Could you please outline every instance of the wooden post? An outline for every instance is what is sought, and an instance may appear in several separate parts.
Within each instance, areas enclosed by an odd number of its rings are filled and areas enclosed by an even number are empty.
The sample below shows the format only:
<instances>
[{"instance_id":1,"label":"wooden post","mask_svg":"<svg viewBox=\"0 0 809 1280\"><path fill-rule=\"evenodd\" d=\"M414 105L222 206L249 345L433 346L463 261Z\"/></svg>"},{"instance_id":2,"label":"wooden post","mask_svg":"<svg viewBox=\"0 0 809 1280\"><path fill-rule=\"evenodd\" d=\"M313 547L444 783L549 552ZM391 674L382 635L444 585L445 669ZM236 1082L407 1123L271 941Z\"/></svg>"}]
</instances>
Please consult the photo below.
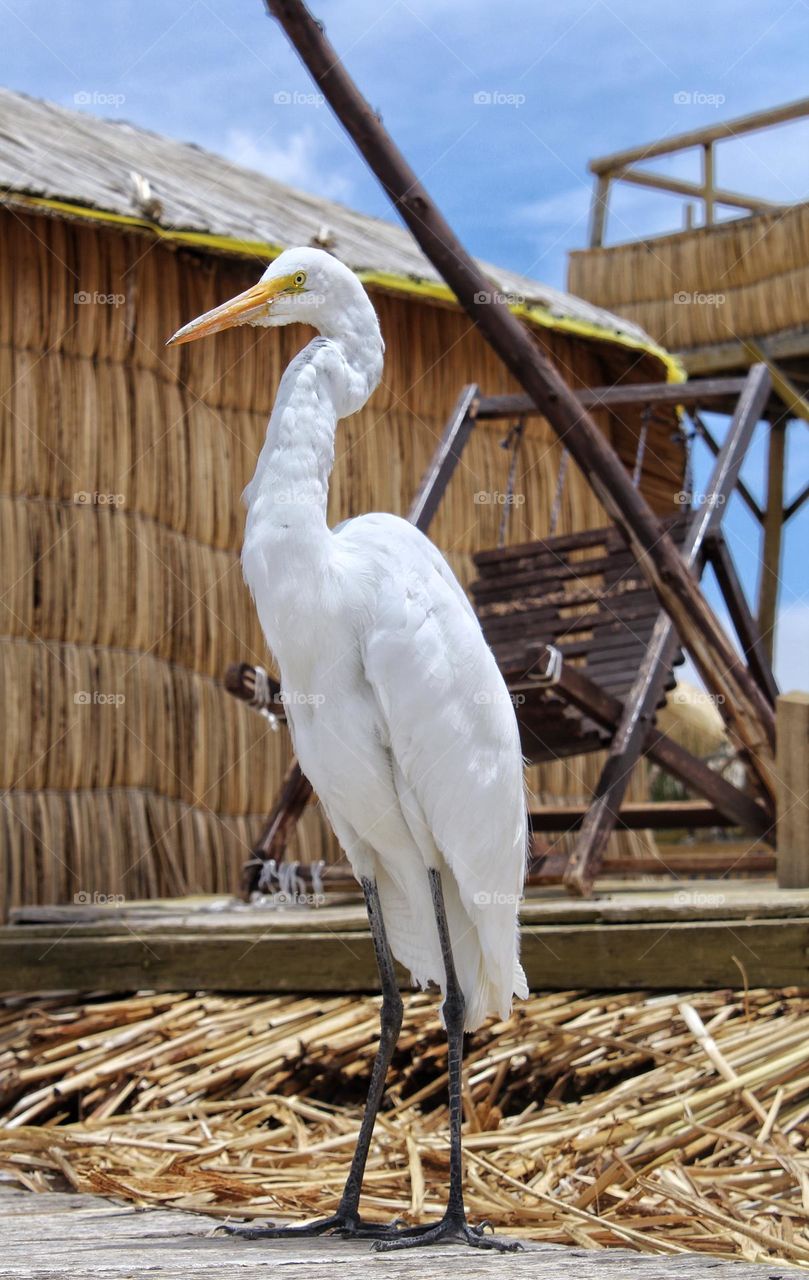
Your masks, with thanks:
<instances>
[{"instance_id":1,"label":"wooden post","mask_svg":"<svg viewBox=\"0 0 809 1280\"><path fill-rule=\"evenodd\" d=\"M610 186L610 177L607 173L597 176L592 199L590 215L589 242L589 248L595 248L602 247L604 241Z\"/></svg>"},{"instance_id":2,"label":"wooden post","mask_svg":"<svg viewBox=\"0 0 809 1280\"><path fill-rule=\"evenodd\" d=\"M758 625L751 612L732 556L722 531L718 530L708 541L708 555L730 616L751 670L768 698L774 704L778 694L778 687L773 674L771 665L764 651Z\"/></svg>"},{"instance_id":3,"label":"wooden post","mask_svg":"<svg viewBox=\"0 0 809 1280\"><path fill-rule=\"evenodd\" d=\"M714 222L715 190L714 179L714 159L713 144L710 140L703 145L703 177L704 199L704 225L711 226Z\"/></svg>"},{"instance_id":4,"label":"wooden post","mask_svg":"<svg viewBox=\"0 0 809 1280\"><path fill-rule=\"evenodd\" d=\"M351 79L320 26L300 0L265 0L269 12L277 19L325 97L424 251L496 353L534 401L588 480L605 509L637 555L640 566L673 621L696 666L744 746L767 794L774 790L774 719L772 710L711 609L675 545L641 493L635 489L623 463L548 356L502 300L492 295L491 283L466 250Z\"/></svg>"},{"instance_id":5,"label":"wooden post","mask_svg":"<svg viewBox=\"0 0 809 1280\"><path fill-rule=\"evenodd\" d=\"M797 692L779 696L776 705L777 744L777 870L779 887L802 888L809 886L809 693Z\"/></svg>"},{"instance_id":6,"label":"wooden post","mask_svg":"<svg viewBox=\"0 0 809 1280\"><path fill-rule=\"evenodd\" d=\"M784 470L786 421L783 417L770 424L768 457L767 495L758 603L758 626L764 650L771 664L773 659L774 641L780 580L780 569L783 516Z\"/></svg>"}]
</instances>

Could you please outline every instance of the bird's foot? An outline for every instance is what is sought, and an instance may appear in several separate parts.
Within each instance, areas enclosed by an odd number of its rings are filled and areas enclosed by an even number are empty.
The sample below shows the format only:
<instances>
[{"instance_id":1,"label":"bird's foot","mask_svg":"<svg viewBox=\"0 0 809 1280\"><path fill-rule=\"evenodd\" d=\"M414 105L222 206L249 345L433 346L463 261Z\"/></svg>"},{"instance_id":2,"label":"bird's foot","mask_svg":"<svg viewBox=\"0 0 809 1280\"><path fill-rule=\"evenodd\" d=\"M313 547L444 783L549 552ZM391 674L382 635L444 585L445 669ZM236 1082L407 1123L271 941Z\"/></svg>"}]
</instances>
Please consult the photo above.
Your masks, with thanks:
<instances>
[{"instance_id":1,"label":"bird's foot","mask_svg":"<svg viewBox=\"0 0 809 1280\"><path fill-rule=\"evenodd\" d=\"M495 1236L491 1231L487 1233L485 1228L492 1225L485 1221L478 1226L471 1226L462 1215L448 1214L436 1224L399 1229L392 1234L375 1241L371 1248L377 1251L388 1251L425 1246L440 1242L463 1243L472 1247L503 1252L514 1252L523 1249L522 1244Z\"/></svg>"},{"instance_id":2,"label":"bird's foot","mask_svg":"<svg viewBox=\"0 0 809 1280\"><path fill-rule=\"evenodd\" d=\"M231 1235L250 1240L282 1238L309 1238L327 1234L334 1234L349 1238L384 1240L395 1236L398 1232L401 1218L389 1224L364 1222L358 1215L339 1211L331 1215L308 1223L280 1225L270 1222L255 1226L235 1226L223 1224L222 1229Z\"/></svg>"}]
</instances>

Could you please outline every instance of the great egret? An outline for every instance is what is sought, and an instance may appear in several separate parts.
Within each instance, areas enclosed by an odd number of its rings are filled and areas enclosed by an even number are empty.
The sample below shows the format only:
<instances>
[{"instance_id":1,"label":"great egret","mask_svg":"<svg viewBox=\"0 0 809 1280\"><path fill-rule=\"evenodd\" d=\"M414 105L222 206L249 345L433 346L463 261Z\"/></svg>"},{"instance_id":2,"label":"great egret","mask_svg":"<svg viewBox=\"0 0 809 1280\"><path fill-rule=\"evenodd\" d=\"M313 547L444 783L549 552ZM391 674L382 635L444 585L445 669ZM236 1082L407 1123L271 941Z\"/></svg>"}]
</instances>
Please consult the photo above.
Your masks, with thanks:
<instances>
[{"instance_id":1,"label":"great egret","mask_svg":"<svg viewBox=\"0 0 809 1280\"><path fill-rule=\"evenodd\" d=\"M302 321L320 332L285 370L253 478L245 491L247 513L242 564L268 644L279 666L294 749L321 802L364 892L382 985L381 1035L356 1151L337 1212L306 1226L243 1228L244 1236L301 1236L331 1231L374 1238L379 1250L407 1247L448 1238L499 1250L517 1247L467 1224L462 1193L461 1134L461 1074L463 1031L477 1028L491 1012L508 1017L513 995L528 995L519 955L517 916L526 863L526 816L520 743L512 701L474 613L444 557L415 526L391 514L365 514L329 529L326 516L337 423L363 406L381 379L384 346L374 308L357 277L334 257L316 248L283 251L255 286L183 327L169 341L181 344L243 323L271 327ZM359 1196L370 1142L402 1016L393 956L423 985L438 983L449 1046L450 1180L446 1214L436 1225L408 1228L363 1223L359 1215Z\"/></svg>"}]
</instances>

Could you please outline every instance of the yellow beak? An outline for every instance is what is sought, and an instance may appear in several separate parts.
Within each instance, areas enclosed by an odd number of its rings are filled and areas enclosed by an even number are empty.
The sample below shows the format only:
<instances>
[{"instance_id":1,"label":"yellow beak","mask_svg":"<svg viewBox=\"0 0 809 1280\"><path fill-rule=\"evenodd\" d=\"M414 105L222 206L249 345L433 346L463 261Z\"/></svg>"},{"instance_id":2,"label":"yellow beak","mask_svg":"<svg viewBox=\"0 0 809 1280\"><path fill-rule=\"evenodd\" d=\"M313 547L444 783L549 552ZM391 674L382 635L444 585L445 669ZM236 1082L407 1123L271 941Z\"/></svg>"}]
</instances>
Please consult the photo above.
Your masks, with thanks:
<instances>
[{"instance_id":1,"label":"yellow beak","mask_svg":"<svg viewBox=\"0 0 809 1280\"><path fill-rule=\"evenodd\" d=\"M283 278L259 283L221 305L205 313L178 330L168 341L166 345L179 345L235 326L251 323L269 314L273 300L290 285L290 280Z\"/></svg>"}]
</instances>

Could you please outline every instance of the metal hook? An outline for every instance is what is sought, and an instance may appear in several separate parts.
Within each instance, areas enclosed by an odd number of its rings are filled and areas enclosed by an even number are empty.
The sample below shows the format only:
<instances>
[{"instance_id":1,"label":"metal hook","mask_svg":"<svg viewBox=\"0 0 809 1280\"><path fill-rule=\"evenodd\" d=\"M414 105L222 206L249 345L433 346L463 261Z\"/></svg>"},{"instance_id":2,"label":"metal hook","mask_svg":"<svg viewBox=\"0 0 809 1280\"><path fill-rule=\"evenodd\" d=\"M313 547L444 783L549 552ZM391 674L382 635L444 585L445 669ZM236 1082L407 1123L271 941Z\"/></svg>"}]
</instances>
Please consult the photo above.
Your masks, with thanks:
<instances>
[{"instance_id":1,"label":"metal hook","mask_svg":"<svg viewBox=\"0 0 809 1280\"><path fill-rule=\"evenodd\" d=\"M279 732L279 719L270 709L272 702L272 696L269 676L266 670L259 665L254 668L255 674L254 694L249 701L249 705L260 713L269 723L274 732Z\"/></svg>"},{"instance_id":2,"label":"metal hook","mask_svg":"<svg viewBox=\"0 0 809 1280\"><path fill-rule=\"evenodd\" d=\"M536 672L532 671L530 675L531 681L543 687L549 687L558 683L562 672L563 658L561 651L555 646L550 644L546 646L547 663L544 671Z\"/></svg>"}]
</instances>

